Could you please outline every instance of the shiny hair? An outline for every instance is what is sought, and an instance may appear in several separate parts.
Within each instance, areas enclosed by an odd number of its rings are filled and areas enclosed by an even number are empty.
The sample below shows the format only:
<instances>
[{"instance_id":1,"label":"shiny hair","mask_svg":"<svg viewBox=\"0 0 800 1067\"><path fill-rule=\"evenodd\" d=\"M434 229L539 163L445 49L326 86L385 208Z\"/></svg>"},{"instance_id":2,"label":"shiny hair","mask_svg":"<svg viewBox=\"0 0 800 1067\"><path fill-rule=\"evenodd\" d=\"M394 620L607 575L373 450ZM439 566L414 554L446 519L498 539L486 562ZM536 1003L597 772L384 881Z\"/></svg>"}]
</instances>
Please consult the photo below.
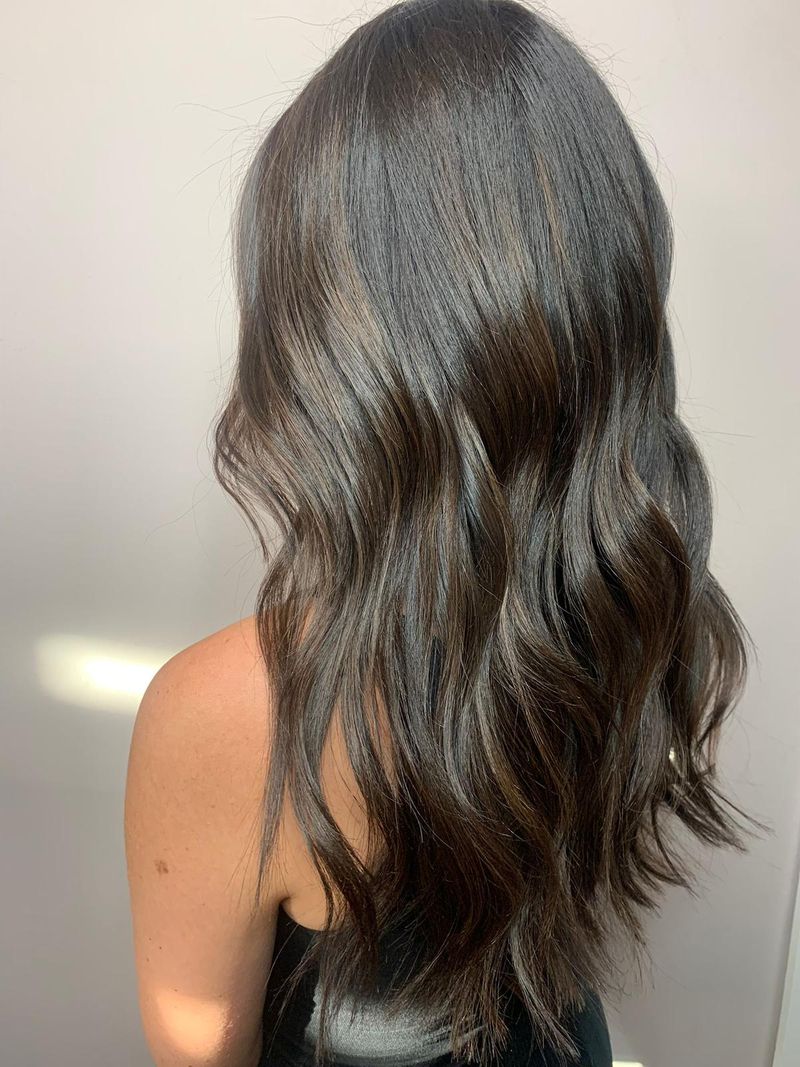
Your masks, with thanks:
<instances>
[{"instance_id":1,"label":"shiny hair","mask_svg":"<svg viewBox=\"0 0 800 1067\"><path fill-rule=\"evenodd\" d=\"M256 532L267 567L256 605L260 651L267 665L276 725L265 782L261 874L272 860L283 805L289 797L327 898L327 922L305 964L320 966L323 1057L328 1013L348 991L374 992L379 939L402 930L410 966L390 1005L440 1011L462 1057L485 1056L505 1043L504 997L520 997L542 1037L567 1056L577 1051L562 1021L589 986L602 991L615 975L613 944L619 934L637 953L646 943L642 919L666 883L693 888L683 829L706 844L743 849L748 816L722 794L715 760L720 726L742 692L752 639L709 568L713 492L700 451L677 412L676 375L666 309L672 259L670 215L630 125L592 62L545 18L515 0L412 0L381 11L345 39L272 124L246 170L234 213L234 261L240 317L237 367L214 429L214 472ZM332 817L320 780L323 749L335 723L341 731L369 825L369 856L357 855Z\"/></svg>"}]
</instances>

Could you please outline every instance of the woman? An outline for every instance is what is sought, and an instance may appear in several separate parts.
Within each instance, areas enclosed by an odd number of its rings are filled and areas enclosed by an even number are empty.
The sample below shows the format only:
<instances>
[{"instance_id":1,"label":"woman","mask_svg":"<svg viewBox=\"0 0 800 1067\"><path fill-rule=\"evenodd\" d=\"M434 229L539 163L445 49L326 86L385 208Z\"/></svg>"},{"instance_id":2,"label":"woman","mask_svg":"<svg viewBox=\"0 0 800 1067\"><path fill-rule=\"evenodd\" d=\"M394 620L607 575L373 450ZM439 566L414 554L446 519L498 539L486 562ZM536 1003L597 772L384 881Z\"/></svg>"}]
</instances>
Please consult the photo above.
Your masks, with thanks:
<instances>
[{"instance_id":1,"label":"woman","mask_svg":"<svg viewBox=\"0 0 800 1067\"><path fill-rule=\"evenodd\" d=\"M642 916L664 884L689 885L691 872L669 832L680 824L706 843L742 848L742 826L715 783L715 749L721 724L742 690L748 633L707 568L711 530L710 488L699 451L676 413L675 366L665 310L672 259L670 221L656 183L617 104L588 60L544 19L512 0L418 0L396 4L353 32L273 124L247 171L236 212L235 261L241 318L237 372L215 430L215 472L252 523L269 564L253 616L191 646L159 670L142 701L132 741L126 807L126 834L141 1011L149 1045L160 1067L312 1064L323 1053L335 1064L611 1064L601 996L614 978L614 946L643 946ZM263 516L277 523L281 541L269 548Z\"/></svg>"}]
</instances>

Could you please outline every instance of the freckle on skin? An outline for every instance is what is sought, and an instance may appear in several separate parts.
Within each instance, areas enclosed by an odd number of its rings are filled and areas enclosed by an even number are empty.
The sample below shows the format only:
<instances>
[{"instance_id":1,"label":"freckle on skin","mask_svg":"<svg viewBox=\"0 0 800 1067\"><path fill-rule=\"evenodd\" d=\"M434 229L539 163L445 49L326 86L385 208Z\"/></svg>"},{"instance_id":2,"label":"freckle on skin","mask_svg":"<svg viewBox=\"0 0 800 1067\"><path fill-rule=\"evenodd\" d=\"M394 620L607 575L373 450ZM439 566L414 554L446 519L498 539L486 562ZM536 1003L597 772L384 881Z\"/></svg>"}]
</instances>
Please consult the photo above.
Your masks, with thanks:
<instances>
[{"instance_id":1,"label":"freckle on skin","mask_svg":"<svg viewBox=\"0 0 800 1067\"><path fill-rule=\"evenodd\" d=\"M155 865L156 871L160 874L164 874L168 873L168 867L165 861L159 859L155 861Z\"/></svg>"}]
</instances>

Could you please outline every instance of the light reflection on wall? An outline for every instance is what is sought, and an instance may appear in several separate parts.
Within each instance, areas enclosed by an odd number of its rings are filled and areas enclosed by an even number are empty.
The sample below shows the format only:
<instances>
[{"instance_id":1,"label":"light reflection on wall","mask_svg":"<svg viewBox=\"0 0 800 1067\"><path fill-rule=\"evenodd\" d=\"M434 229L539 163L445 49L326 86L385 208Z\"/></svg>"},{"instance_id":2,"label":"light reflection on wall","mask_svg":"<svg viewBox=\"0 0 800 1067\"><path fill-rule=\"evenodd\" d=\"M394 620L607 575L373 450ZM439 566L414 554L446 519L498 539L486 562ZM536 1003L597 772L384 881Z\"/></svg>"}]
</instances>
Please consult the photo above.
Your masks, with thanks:
<instances>
[{"instance_id":1,"label":"light reflection on wall","mask_svg":"<svg viewBox=\"0 0 800 1067\"><path fill-rule=\"evenodd\" d=\"M53 634L40 638L35 647L37 676L43 690L55 700L88 709L131 714L135 713L145 690L156 672L175 653L171 650L137 646L67 634Z\"/></svg>"}]
</instances>

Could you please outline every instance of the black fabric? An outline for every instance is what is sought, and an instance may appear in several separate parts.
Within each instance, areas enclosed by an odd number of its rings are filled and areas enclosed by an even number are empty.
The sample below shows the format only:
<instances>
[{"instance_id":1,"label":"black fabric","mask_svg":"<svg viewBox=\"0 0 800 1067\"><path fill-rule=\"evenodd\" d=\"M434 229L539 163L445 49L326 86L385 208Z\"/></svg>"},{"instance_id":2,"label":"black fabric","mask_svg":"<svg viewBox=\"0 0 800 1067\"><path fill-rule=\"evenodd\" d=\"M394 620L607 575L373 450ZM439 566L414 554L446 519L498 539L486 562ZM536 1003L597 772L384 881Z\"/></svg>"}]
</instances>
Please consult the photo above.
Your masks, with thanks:
<instances>
[{"instance_id":1,"label":"black fabric","mask_svg":"<svg viewBox=\"0 0 800 1067\"><path fill-rule=\"evenodd\" d=\"M313 1051L306 1031L314 1013L316 974L314 969L301 981L276 1028L277 1007L282 998L286 983L305 952L315 932L296 923L279 908L273 961L264 1003L264 1045L260 1067L313 1067ZM587 991L585 1006L565 1022L579 1050L579 1058L569 1062L538 1040L523 1004L515 999L506 1015L509 1029L509 1041L501 1059L492 1061L491 1067L612 1067L612 1055L606 1019L600 998L592 991ZM337 1066L357 1064L372 1067L412 1065L416 1067L471 1067L448 1053L424 1061L412 1056L407 1059L392 1058L379 1054L355 1057L351 1054L339 1056L327 1062Z\"/></svg>"}]
</instances>

